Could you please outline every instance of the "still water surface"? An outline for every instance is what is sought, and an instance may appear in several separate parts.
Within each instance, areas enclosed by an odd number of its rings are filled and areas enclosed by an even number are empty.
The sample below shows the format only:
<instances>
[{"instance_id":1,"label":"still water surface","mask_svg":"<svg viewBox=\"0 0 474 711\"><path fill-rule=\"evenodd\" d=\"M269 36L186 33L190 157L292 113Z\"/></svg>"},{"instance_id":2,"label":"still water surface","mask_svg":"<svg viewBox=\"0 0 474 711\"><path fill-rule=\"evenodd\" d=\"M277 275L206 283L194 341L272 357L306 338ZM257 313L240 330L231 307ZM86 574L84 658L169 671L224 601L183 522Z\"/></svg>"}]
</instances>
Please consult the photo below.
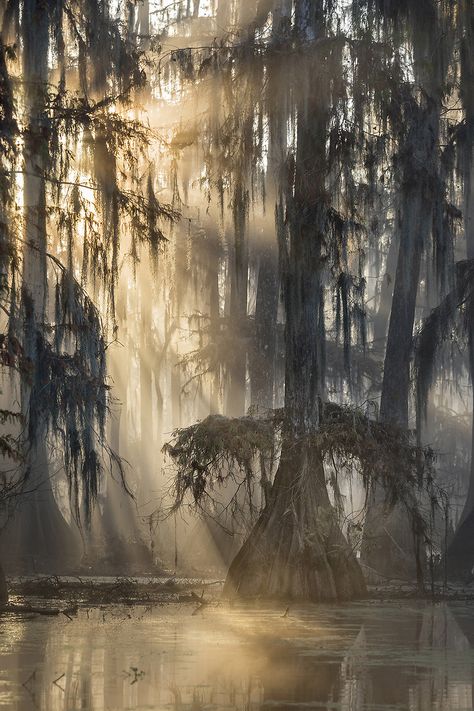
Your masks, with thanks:
<instances>
[{"instance_id":1,"label":"still water surface","mask_svg":"<svg viewBox=\"0 0 474 711\"><path fill-rule=\"evenodd\" d=\"M473 708L474 688L474 603L433 604L405 603L363 603L337 607L293 607L285 618L282 609L263 607L210 607L193 616L194 606L168 605L147 610L142 607L81 610L76 618L23 618L3 617L0 621L0 711L76 711L157 710L182 711L324 709L348 711L394 709L459 711Z\"/></svg>"}]
</instances>

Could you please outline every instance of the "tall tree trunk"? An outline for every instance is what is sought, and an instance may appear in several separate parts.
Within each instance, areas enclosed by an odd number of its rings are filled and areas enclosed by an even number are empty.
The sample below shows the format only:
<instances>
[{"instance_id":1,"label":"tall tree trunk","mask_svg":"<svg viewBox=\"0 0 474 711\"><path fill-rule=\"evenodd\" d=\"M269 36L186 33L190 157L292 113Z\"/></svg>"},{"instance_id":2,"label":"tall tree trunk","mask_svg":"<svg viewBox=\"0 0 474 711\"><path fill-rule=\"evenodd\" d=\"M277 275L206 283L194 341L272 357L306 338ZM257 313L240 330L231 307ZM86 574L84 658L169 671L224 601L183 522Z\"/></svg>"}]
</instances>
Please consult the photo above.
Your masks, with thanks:
<instances>
[{"instance_id":1,"label":"tall tree trunk","mask_svg":"<svg viewBox=\"0 0 474 711\"><path fill-rule=\"evenodd\" d=\"M7 582L5 574L2 566L0 562L0 609L8 603L8 597L9 599Z\"/></svg>"},{"instance_id":2,"label":"tall tree trunk","mask_svg":"<svg viewBox=\"0 0 474 711\"><path fill-rule=\"evenodd\" d=\"M399 249L398 236L394 233L390 242L383 279L380 291L380 297L379 306L373 320L374 334L374 347L383 354L385 346L392 302L394 282L397 266L397 260Z\"/></svg>"},{"instance_id":3,"label":"tall tree trunk","mask_svg":"<svg viewBox=\"0 0 474 711\"><path fill-rule=\"evenodd\" d=\"M461 21L464 32L461 55L461 92L466 118L463 175L464 185L464 225L466 244L466 255L469 260L474 260L474 8L468 0L464 0L462 7ZM474 565L474 315L472 311L468 315L468 365L472 390L472 403L473 407L470 472L469 487L463 511L454 535L446 552L448 576L452 578L467 578L472 576Z\"/></svg>"},{"instance_id":4,"label":"tall tree trunk","mask_svg":"<svg viewBox=\"0 0 474 711\"><path fill-rule=\"evenodd\" d=\"M139 45L141 49L145 51L149 48L150 40L150 9L149 0L141 0L138 6L138 12L137 21L139 37Z\"/></svg>"},{"instance_id":5,"label":"tall tree trunk","mask_svg":"<svg viewBox=\"0 0 474 711\"><path fill-rule=\"evenodd\" d=\"M436 174L440 108L438 102L427 98L427 106L412 108L412 120L403 152L405 164L402 177L401 198L398 218L400 234L397 266L394 285L385 356L380 411L380 420L408 430L409 420L410 370L412 354L416 302L420 277L422 254L430 233L433 207L430 182ZM417 572L417 565L414 532L407 512L402 505L396 505L392 512L388 512L384 504L385 492L377 486L369 504L362 549L362 559L370 568L387 577L414 577Z\"/></svg>"},{"instance_id":6,"label":"tall tree trunk","mask_svg":"<svg viewBox=\"0 0 474 711\"><path fill-rule=\"evenodd\" d=\"M277 247L265 240L258 248L258 275L255 317L255 336L249 356L249 366L251 393L251 406L269 410L274 407L274 394L276 374L277 322L280 280ZM284 85L285 66L278 59L274 62L270 59L268 67L268 91L270 96L274 97L274 110L269 113L269 125L268 173L266 181L267 200L277 203L279 190L279 175L287 155L287 144L286 101ZM273 5L272 45L276 48L287 41L290 27L291 4L286 0L276 0Z\"/></svg>"},{"instance_id":7,"label":"tall tree trunk","mask_svg":"<svg viewBox=\"0 0 474 711\"><path fill-rule=\"evenodd\" d=\"M211 338L217 340L220 332L219 279L219 239L216 230L209 226L208 235L209 244L208 257L207 285L209 304L209 318ZM219 413L220 391L220 363L217 357L214 366L214 371L211 376L210 395L210 414L215 414Z\"/></svg>"},{"instance_id":8,"label":"tall tree trunk","mask_svg":"<svg viewBox=\"0 0 474 711\"><path fill-rule=\"evenodd\" d=\"M133 500L124 489L120 481L121 474L113 463L113 469L107 473L104 493L100 505L96 507L93 513L90 532L87 532L88 551L90 563L98 570L106 564L108 573L131 574L136 571L142 572L150 566L151 558L147 553L138 522L138 514ZM121 435L122 413L126 411L127 383L123 373L120 352L115 349L109 349L108 370L113 387L112 396L118 400L110 415L108 431L110 446L115 454L127 461L127 456L122 450Z\"/></svg>"},{"instance_id":9,"label":"tall tree trunk","mask_svg":"<svg viewBox=\"0 0 474 711\"><path fill-rule=\"evenodd\" d=\"M327 79L317 57L300 58L314 85L299 96L297 111L297 145L294 192L288 188L290 236L284 287L286 314L285 338L286 354L285 389L285 410L287 423L283 437L281 458L269 500L252 532L230 567L224 593L249 597L261 595L314 601L348 599L363 593L365 588L360 568L340 529L328 496L321 454L311 440L319 425L319 398L323 390L321 359L324 349L319 328L324 232L326 223L327 197L325 187L326 140L330 93ZM297 24L303 42L320 34L324 3L301 0L296 4Z\"/></svg>"},{"instance_id":10,"label":"tall tree trunk","mask_svg":"<svg viewBox=\"0 0 474 711\"><path fill-rule=\"evenodd\" d=\"M278 281L278 266L275 251L272 245L263 245L259 251L258 277L255 316L255 331L249 355L250 393L251 406L263 410L273 409L274 392L276 348L278 299L279 294Z\"/></svg>"},{"instance_id":11,"label":"tall tree trunk","mask_svg":"<svg viewBox=\"0 0 474 711\"><path fill-rule=\"evenodd\" d=\"M403 95L403 107L406 129L397 158L401 176L398 216L400 241L386 349L380 412L380 420L408 429L409 416L410 368L412 354L413 332L418 285L420 281L422 253L432 229L435 199L439 196L438 186L440 181L439 140L441 108L447 80L448 55L451 50L451 21L454 16L448 8L432 0L422 3L410 3L400 12L406 15L408 34L413 48L415 88L417 92ZM416 569L418 580L422 585L423 561L421 557L422 543L406 511L398 504L390 514L383 505L384 493L378 486L368 508L361 558L372 568L389 577L412 577Z\"/></svg>"},{"instance_id":12,"label":"tall tree trunk","mask_svg":"<svg viewBox=\"0 0 474 711\"><path fill-rule=\"evenodd\" d=\"M152 351L152 331L151 296L143 284L144 280L142 276L142 281L140 305L141 320L140 331L139 368L140 380L140 429L141 451L142 483L146 488L146 497L153 489L153 482L156 473L154 465L154 441L152 399L152 369L151 365Z\"/></svg>"},{"instance_id":13,"label":"tall tree trunk","mask_svg":"<svg viewBox=\"0 0 474 711\"><path fill-rule=\"evenodd\" d=\"M474 391L472 397L473 414L472 419L471 453L469 486L464 507L453 537L446 552L448 577L452 579L472 579L474 567ZM474 259L474 193L465 202L467 253L468 259ZM474 314L472 310L468 315L468 365L471 383L474 383Z\"/></svg>"},{"instance_id":14,"label":"tall tree trunk","mask_svg":"<svg viewBox=\"0 0 474 711\"><path fill-rule=\"evenodd\" d=\"M240 180L234 189L233 203L234 241L230 261L230 325L233 333L237 338L233 351L228 360L229 380L227 393L226 414L231 417L239 417L245 414L247 362L247 310L248 288L248 259L247 224L248 194Z\"/></svg>"},{"instance_id":15,"label":"tall tree trunk","mask_svg":"<svg viewBox=\"0 0 474 711\"><path fill-rule=\"evenodd\" d=\"M24 185L25 244L23 256L24 353L34 366L38 364L40 344L37 337L44 327L47 295L46 236L46 198L45 175L48 168L48 120L45 107L48 77L49 29L49 11L41 0L25 0L23 6L22 28L23 36L23 75L25 83L25 104L27 120L25 135L24 162L25 166ZM35 390L35 373L32 384L23 379L21 395L23 413L27 424L28 438L26 442L25 489L28 493L23 495L14 520L7 529L3 543L19 561L25 556L30 561L46 560L50 563L63 563L78 552L78 537L74 535L61 514L54 497L49 471L46 423L35 412L34 399L40 396Z\"/></svg>"}]
</instances>

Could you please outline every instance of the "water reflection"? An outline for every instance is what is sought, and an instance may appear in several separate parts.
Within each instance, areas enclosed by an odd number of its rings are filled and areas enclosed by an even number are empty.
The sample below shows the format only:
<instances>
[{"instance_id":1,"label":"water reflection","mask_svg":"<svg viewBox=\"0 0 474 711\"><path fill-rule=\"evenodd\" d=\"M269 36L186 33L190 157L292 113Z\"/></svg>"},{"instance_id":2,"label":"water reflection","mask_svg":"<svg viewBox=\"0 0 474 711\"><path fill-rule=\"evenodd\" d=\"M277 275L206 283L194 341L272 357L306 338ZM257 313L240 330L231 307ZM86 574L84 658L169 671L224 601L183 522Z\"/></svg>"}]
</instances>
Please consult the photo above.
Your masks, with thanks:
<instances>
[{"instance_id":1,"label":"water reflection","mask_svg":"<svg viewBox=\"0 0 474 711\"><path fill-rule=\"evenodd\" d=\"M289 618L282 617L282 609L229 607L207 608L203 614L192 615L193 607L127 608L82 611L74 621L54 618L1 619L0 626L0 708L19 711L132 710L209 711L216 709L247 711L305 708L353 711L384 709L457 711L473 708L473 682L474 604L365 604L336 607L312 607L291 609Z\"/></svg>"}]
</instances>

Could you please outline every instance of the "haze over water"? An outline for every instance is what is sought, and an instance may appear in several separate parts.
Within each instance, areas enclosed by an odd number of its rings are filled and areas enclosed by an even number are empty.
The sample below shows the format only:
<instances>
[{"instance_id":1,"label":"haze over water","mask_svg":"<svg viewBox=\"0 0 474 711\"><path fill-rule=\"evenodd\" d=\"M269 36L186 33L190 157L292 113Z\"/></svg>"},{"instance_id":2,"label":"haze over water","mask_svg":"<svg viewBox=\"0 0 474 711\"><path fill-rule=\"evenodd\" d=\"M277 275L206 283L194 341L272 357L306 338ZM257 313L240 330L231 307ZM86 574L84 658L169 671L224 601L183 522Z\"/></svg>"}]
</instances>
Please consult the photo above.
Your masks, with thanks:
<instances>
[{"instance_id":1,"label":"haze over water","mask_svg":"<svg viewBox=\"0 0 474 711\"><path fill-rule=\"evenodd\" d=\"M210 606L195 614L193 605L166 605L152 608L115 606L102 609L81 609L72 622L64 617L3 617L0 629L0 709L15 711L57 711L156 710L187 711L283 709L329 709L349 711L391 709L456 711L473 709L474 633L474 605L469 603L429 604L412 601L387 603L361 603L344 606L293 607L285 618L283 608Z\"/></svg>"}]
</instances>

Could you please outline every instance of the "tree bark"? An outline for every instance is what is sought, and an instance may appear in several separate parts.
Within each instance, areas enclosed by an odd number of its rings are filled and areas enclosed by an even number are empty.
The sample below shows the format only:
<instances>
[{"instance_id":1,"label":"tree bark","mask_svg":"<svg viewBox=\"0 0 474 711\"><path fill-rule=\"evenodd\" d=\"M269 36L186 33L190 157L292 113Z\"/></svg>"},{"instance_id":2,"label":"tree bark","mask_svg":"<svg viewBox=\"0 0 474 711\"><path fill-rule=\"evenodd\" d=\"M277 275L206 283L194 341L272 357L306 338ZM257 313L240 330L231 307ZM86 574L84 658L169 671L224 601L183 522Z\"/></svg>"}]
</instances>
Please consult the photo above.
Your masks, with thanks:
<instances>
[{"instance_id":1,"label":"tree bark","mask_svg":"<svg viewBox=\"0 0 474 711\"><path fill-rule=\"evenodd\" d=\"M461 94L466 115L465 139L467 144L464 148L465 161L463 166L464 194L464 226L466 241L466 259L474 260L474 51L473 47L474 37L474 9L469 2L463 4L461 21L465 30L461 54ZM474 406L474 313L467 314L468 338L468 365L471 383L473 389L472 402L473 407L470 473L469 487L463 511L454 535L446 552L448 577L453 578L466 578L471 576L474 564Z\"/></svg>"},{"instance_id":2,"label":"tree bark","mask_svg":"<svg viewBox=\"0 0 474 711\"><path fill-rule=\"evenodd\" d=\"M365 593L364 581L356 559L341 531L327 491L322 458L314 442L319 422L319 397L324 393L324 341L320 330L324 232L326 223L328 199L325 188L326 168L326 142L329 113L330 91L325 69L315 55L301 57L302 71L312 77L313 87L303 87L297 101L297 145L294 166L294 180L285 185L289 225L289 250L280 256L286 265L284 281L286 369L285 374L285 409L286 421L280 462L268 503L246 542L230 567L224 592L245 597L262 596L319 601L351 599ZM300 0L296 5L296 24L302 43L323 33L323 3Z\"/></svg>"},{"instance_id":3,"label":"tree bark","mask_svg":"<svg viewBox=\"0 0 474 711\"><path fill-rule=\"evenodd\" d=\"M219 285L219 239L216 231L209 225L208 232L208 243L209 245L207 257L208 264L207 275L208 307L211 338L217 339L220 331ZM210 414L217 414L220 410L219 404L220 400L220 364L215 361L210 388Z\"/></svg>"},{"instance_id":4,"label":"tree bark","mask_svg":"<svg viewBox=\"0 0 474 711\"><path fill-rule=\"evenodd\" d=\"M0 562L0 609L5 606L8 602L9 597L8 592L8 587L7 582L3 568Z\"/></svg>"},{"instance_id":5,"label":"tree bark","mask_svg":"<svg viewBox=\"0 0 474 711\"><path fill-rule=\"evenodd\" d=\"M269 410L273 408L274 394L275 369L278 299L278 268L276 256L271 245L262 247L259 251L259 259L255 319L255 331L249 356L250 392L251 407L256 407L262 410Z\"/></svg>"},{"instance_id":6,"label":"tree bark","mask_svg":"<svg viewBox=\"0 0 474 711\"><path fill-rule=\"evenodd\" d=\"M397 259L399 248L397 235L393 235L391 239L387 256L385 271L380 291L380 299L379 306L373 318L374 338L374 345L376 349L383 353L390 316L393 293L393 289L397 265Z\"/></svg>"},{"instance_id":7,"label":"tree bark","mask_svg":"<svg viewBox=\"0 0 474 711\"><path fill-rule=\"evenodd\" d=\"M154 455L155 443L153 424L152 390L152 371L153 343L151 305L152 295L143 284L143 276L142 281L140 305L141 316L139 360L140 394L140 423L141 457L140 465L142 470L141 486L144 490L145 497L149 495L152 490L156 475L155 459Z\"/></svg>"},{"instance_id":8,"label":"tree bark","mask_svg":"<svg viewBox=\"0 0 474 711\"><path fill-rule=\"evenodd\" d=\"M249 537L231 565L224 589L224 595L238 595L242 597L264 597L318 602L353 599L364 594L365 586L361 571L354 555L342 533L329 500L320 453L316 448L303 441L297 442L289 438L285 444L270 500Z\"/></svg>"},{"instance_id":9,"label":"tree bark","mask_svg":"<svg viewBox=\"0 0 474 711\"><path fill-rule=\"evenodd\" d=\"M410 367L412 355L416 302L420 277L422 253L430 232L433 206L431 195L430 182L436 174L439 127L439 104L428 98L426 107L417 107L412 117L412 121L403 150L405 163L402 179L399 218L400 241L385 355L380 412L380 420L408 430L409 423ZM413 531L409 515L402 505L397 504L391 512L384 507L385 492L377 486L369 503L362 547L362 559L366 565L384 576L413 578L416 574L417 565Z\"/></svg>"},{"instance_id":10,"label":"tree bark","mask_svg":"<svg viewBox=\"0 0 474 711\"><path fill-rule=\"evenodd\" d=\"M23 304L24 324L23 345L25 355L35 366L38 362L38 334L44 326L47 295L47 264L46 195L45 174L48 168L48 120L46 116L45 101L48 84L48 60L50 27L49 13L41 0L25 0L23 6L22 28L23 50L23 74L26 88L25 97L27 124L25 135L24 160L25 164L24 185L25 244L23 258ZM23 496L14 521L7 530L3 548L9 547L20 559L25 556L36 561L42 557L50 561L70 558L72 550L77 553L77 540L62 515L54 497L49 470L46 424L41 417L36 416L33 402L34 374L33 385L24 378L21 390L22 410L28 430L28 439L25 443L25 488L28 492Z\"/></svg>"},{"instance_id":11,"label":"tree bark","mask_svg":"<svg viewBox=\"0 0 474 711\"><path fill-rule=\"evenodd\" d=\"M227 392L226 414L230 417L239 417L245 414L246 406L247 341L248 257L247 224L248 194L240 179L235 188L233 198L233 211L234 233L233 247L229 261L230 277L230 327L236 340L234 348L228 359L229 380Z\"/></svg>"}]
</instances>

